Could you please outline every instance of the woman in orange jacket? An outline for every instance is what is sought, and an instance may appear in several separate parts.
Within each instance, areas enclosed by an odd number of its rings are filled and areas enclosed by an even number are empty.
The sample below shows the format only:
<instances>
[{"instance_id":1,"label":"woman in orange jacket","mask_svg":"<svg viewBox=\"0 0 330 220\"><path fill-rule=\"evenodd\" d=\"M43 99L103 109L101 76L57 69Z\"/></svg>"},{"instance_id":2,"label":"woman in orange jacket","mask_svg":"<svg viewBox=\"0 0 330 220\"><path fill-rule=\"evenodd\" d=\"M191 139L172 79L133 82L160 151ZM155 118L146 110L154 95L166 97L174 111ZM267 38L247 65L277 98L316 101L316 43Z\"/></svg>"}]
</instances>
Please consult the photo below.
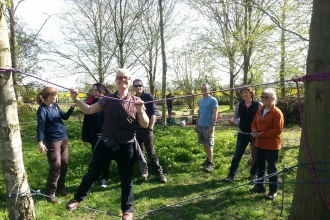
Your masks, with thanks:
<instances>
[{"instance_id":1,"label":"woman in orange jacket","mask_svg":"<svg viewBox=\"0 0 330 220\"><path fill-rule=\"evenodd\" d=\"M252 133L251 134L255 139L255 145L257 149L258 180L256 180L256 185L249 191L256 193L261 193L265 192L265 188L263 184L263 179L261 178L265 176L266 166L267 161L267 171L268 175L272 174L277 172L277 166L279 151L281 148L281 141L280 134L282 133L284 124L284 118L282 112L275 105L277 98L275 89L268 88L263 91L261 97L263 105L258 111L255 116L253 122L251 126ZM278 177L279 176L275 175L269 178L269 192L266 197L270 199L275 199L277 195L277 185Z\"/></svg>"}]
</instances>

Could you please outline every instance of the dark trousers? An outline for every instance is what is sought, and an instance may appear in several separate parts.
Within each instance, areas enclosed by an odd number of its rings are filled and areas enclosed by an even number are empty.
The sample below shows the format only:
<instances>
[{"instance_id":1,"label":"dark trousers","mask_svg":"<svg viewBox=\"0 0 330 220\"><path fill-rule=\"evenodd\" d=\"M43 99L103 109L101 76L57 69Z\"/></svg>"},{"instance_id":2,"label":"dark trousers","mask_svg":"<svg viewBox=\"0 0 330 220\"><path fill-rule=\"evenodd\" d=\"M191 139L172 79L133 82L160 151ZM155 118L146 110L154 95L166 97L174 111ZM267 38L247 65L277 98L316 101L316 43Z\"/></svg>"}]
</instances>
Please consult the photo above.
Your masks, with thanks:
<instances>
[{"instance_id":1,"label":"dark trousers","mask_svg":"<svg viewBox=\"0 0 330 220\"><path fill-rule=\"evenodd\" d=\"M170 104L167 104L168 113L168 117L171 117L172 110L172 106L174 105Z\"/></svg>"},{"instance_id":2,"label":"dark trousers","mask_svg":"<svg viewBox=\"0 0 330 220\"><path fill-rule=\"evenodd\" d=\"M251 141L251 139L250 134L246 134L238 133L237 137L236 148L234 155L232 159L229 176L233 177L237 174L238 170L238 167L242 157L247 147ZM255 160L255 163L251 166L250 171L250 175L252 176L257 175L257 163Z\"/></svg>"},{"instance_id":3,"label":"dark trousers","mask_svg":"<svg viewBox=\"0 0 330 220\"><path fill-rule=\"evenodd\" d=\"M265 176L266 168L266 161L267 163L267 171L268 175L272 174L277 172L277 166L276 166L278 162L279 150L268 150L257 148L257 157L258 175L258 179L263 177ZM269 191L272 192L277 192L278 185L277 183L278 179L278 175L272 176L274 177L269 178ZM258 182L263 182L263 180L259 180Z\"/></svg>"},{"instance_id":4,"label":"dark trousers","mask_svg":"<svg viewBox=\"0 0 330 220\"><path fill-rule=\"evenodd\" d=\"M114 160L110 158L109 160L104 161L104 165L102 170L101 173L102 175L101 180L103 179L108 180L109 176L109 173L111 160ZM96 144L96 143L92 144L92 155ZM91 159L92 161L92 157L91 155Z\"/></svg>"},{"instance_id":5,"label":"dark trousers","mask_svg":"<svg viewBox=\"0 0 330 220\"><path fill-rule=\"evenodd\" d=\"M149 158L150 158L152 166L157 175L162 174L163 172L163 170L159 163L159 160L154 148L153 139L153 132L148 129L142 128L137 128L136 131L136 138L140 146L142 152L144 152L144 147L147 152ZM148 173L148 165L145 170L145 173ZM144 154L145 158L147 157Z\"/></svg>"},{"instance_id":6,"label":"dark trousers","mask_svg":"<svg viewBox=\"0 0 330 220\"><path fill-rule=\"evenodd\" d=\"M54 194L56 190L57 191L64 190L65 186L65 181L68 168L68 138L59 141L53 142L45 142L45 145L47 149L47 156L48 160L49 168L48 176L46 186L46 195Z\"/></svg>"},{"instance_id":7,"label":"dark trousers","mask_svg":"<svg viewBox=\"0 0 330 220\"><path fill-rule=\"evenodd\" d=\"M105 162L114 159L116 160L120 174L121 188L121 208L123 213L127 211L132 212L132 208L134 200L133 185L132 176L132 172L135 161L135 155L133 147L133 144L119 144L119 149L114 152L111 147L109 148L101 141L95 148L89 168L82 181L76 191L74 198L79 201L82 201L87 195L94 182L98 177L102 171Z\"/></svg>"}]
</instances>

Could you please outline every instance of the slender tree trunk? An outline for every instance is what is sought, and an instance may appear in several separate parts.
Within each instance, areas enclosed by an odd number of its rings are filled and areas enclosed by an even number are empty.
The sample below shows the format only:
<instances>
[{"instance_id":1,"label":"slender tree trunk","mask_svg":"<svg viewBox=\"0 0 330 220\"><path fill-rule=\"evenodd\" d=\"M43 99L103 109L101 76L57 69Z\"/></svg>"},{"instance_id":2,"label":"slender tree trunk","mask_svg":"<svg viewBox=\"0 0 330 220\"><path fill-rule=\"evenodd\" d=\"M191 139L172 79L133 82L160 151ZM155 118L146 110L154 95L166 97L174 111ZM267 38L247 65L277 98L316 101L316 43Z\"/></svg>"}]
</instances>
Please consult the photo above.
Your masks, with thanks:
<instances>
[{"instance_id":1,"label":"slender tree trunk","mask_svg":"<svg viewBox=\"0 0 330 220\"><path fill-rule=\"evenodd\" d=\"M31 196L20 196L16 197L16 195L26 192L27 194L31 194L28 186L27 177L22 158L22 144L20 136L20 130L17 111L17 106L11 72L0 73L0 120L1 124L0 127L0 155L2 172L7 194L11 194L15 198L7 198L7 206L9 215L9 219L36 219L33 200ZM0 21L0 68L5 68L7 69L11 68L11 59L8 35L7 23L1 10Z\"/></svg>"},{"instance_id":2,"label":"slender tree trunk","mask_svg":"<svg viewBox=\"0 0 330 220\"><path fill-rule=\"evenodd\" d=\"M166 80L167 66L165 49L164 30L163 8L163 0L159 0L160 19L160 29L161 47L162 59L163 67L162 65L163 70L162 81L162 99L165 99L166 95ZM165 102L163 102L162 105L162 118L163 124L165 127L167 122L166 119L166 115Z\"/></svg>"},{"instance_id":3,"label":"slender tree trunk","mask_svg":"<svg viewBox=\"0 0 330 220\"><path fill-rule=\"evenodd\" d=\"M17 68L17 61L16 38L16 29L15 12L14 1L10 1L10 5L7 9L9 15L10 21L10 46L11 56L12 66L13 68ZM13 73L13 82L16 100L18 100L19 95L18 86L18 75L17 73Z\"/></svg>"},{"instance_id":4,"label":"slender tree trunk","mask_svg":"<svg viewBox=\"0 0 330 220\"><path fill-rule=\"evenodd\" d=\"M285 72L286 54L286 33L282 28L281 33L281 37L280 41L281 47L281 55L280 68L281 92L281 97L284 98L285 98L286 94L286 90L284 81L285 79ZM286 11L288 2L285 0L283 3L282 11L281 16L281 25L282 27L286 27Z\"/></svg>"},{"instance_id":5,"label":"slender tree trunk","mask_svg":"<svg viewBox=\"0 0 330 220\"><path fill-rule=\"evenodd\" d=\"M243 60L244 58L243 65L243 85L247 85L248 83L248 74L250 66L251 48L251 12L252 14L251 0L245 0L244 11L244 37Z\"/></svg>"},{"instance_id":6,"label":"slender tree trunk","mask_svg":"<svg viewBox=\"0 0 330 220\"><path fill-rule=\"evenodd\" d=\"M330 211L326 204L330 204L330 165L329 136L330 124L328 120L329 116L330 100L330 84L329 80L324 80L320 81L307 81L305 85L304 110L304 122L306 133L306 138L308 143L313 168L309 164L308 152L305 146L304 140L302 137L299 153L299 163L308 163L298 166L296 181L304 184L296 184L289 219L305 220L313 219L317 220L322 219L329 219ZM310 28L310 33L309 48L307 60L307 74L330 72L330 61L329 57L330 45L330 15L329 11L330 5L330 0L313 0L312 18ZM312 170L314 170L316 178L322 193L317 190L317 184L308 184L314 181Z\"/></svg>"},{"instance_id":7,"label":"slender tree trunk","mask_svg":"<svg viewBox=\"0 0 330 220\"><path fill-rule=\"evenodd\" d=\"M234 76L235 67L234 58L229 58L229 63L230 69L229 67L230 77L230 88L234 88L234 80L235 74ZM234 109L234 90L230 90L230 98L229 109L232 110Z\"/></svg>"}]
</instances>

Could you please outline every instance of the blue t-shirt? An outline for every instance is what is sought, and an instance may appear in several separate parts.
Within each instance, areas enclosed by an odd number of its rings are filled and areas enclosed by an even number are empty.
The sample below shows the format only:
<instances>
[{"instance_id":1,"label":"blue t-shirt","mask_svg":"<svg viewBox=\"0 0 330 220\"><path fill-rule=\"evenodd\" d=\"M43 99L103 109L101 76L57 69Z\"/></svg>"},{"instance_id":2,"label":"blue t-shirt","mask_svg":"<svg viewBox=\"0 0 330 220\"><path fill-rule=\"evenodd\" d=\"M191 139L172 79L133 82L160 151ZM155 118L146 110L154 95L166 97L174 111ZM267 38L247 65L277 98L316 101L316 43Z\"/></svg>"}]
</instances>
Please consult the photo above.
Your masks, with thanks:
<instances>
[{"instance_id":1,"label":"blue t-shirt","mask_svg":"<svg viewBox=\"0 0 330 220\"><path fill-rule=\"evenodd\" d=\"M212 96L210 96L206 98L202 97L199 101L198 103L199 107L199 116L198 125L202 127L208 127L212 125L213 112L213 108L217 108L218 107L218 103L216 99Z\"/></svg>"}]
</instances>

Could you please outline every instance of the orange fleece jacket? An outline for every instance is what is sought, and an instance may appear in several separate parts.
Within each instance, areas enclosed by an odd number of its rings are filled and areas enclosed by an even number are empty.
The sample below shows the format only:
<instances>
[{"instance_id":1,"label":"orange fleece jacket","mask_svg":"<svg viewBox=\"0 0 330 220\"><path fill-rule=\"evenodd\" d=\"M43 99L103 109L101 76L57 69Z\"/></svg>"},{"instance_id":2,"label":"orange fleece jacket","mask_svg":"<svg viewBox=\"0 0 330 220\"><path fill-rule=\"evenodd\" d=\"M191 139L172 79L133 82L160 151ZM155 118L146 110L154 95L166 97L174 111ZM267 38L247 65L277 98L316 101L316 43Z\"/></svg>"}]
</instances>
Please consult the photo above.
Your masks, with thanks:
<instances>
[{"instance_id":1,"label":"orange fleece jacket","mask_svg":"<svg viewBox=\"0 0 330 220\"><path fill-rule=\"evenodd\" d=\"M282 113L281 110L274 106L269 110L263 118L262 117L262 113L265 108L264 106L259 109L254 118L253 122L251 126L252 131L256 131L261 134L260 135L259 137L255 138L255 142L254 144L257 148L269 150L280 150L281 148L281 139L280 134L282 133L284 124L284 118Z\"/></svg>"}]
</instances>

